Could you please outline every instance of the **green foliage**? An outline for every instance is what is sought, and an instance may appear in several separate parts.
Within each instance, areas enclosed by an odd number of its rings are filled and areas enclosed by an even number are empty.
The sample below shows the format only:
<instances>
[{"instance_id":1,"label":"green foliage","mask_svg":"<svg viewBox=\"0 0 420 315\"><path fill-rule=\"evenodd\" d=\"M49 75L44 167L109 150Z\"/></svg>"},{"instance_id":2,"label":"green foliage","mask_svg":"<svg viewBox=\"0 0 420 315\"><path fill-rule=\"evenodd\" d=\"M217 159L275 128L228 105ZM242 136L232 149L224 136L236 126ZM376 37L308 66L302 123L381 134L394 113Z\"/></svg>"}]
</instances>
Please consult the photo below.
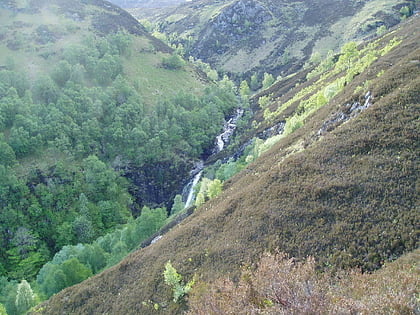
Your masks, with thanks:
<instances>
[{"instance_id":1,"label":"green foliage","mask_svg":"<svg viewBox=\"0 0 420 315\"><path fill-rule=\"evenodd\" d=\"M162 60L162 64L164 68L172 70L177 70L181 69L185 66L185 62L178 54L174 54L169 57L163 58Z\"/></svg>"},{"instance_id":2,"label":"green foliage","mask_svg":"<svg viewBox=\"0 0 420 315\"><path fill-rule=\"evenodd\" d=\"M5 166L14 166L16 162L16 156L14 151L10 146L10 145L0 138L0 164L4 165Z\"/></svg>"},{"instance_id":3,"label":"green foliage","mask_svg":"<svg viewBox=\"0 0 420 315\"><path fill-rule=\"evenodd\" d=\"M162 208L151 209L148 207L143 207L140 217L138 218L138 222L136 228L136 232L140 237L145 238L151 235L157 231L162 226L166 219L167 215L166 209Z\"/></svg>"},{"instance_id":4,"label":"green foliage","mask_svg":"<svg viewBox=\"0 0 420 315\"><path fill-rule=\"evenodd\" d=\"M146 88L133 83L133 78L140 72L127 66L130 54L143 44L142 39L122 32L108 35L87 35L83 38L76 36L58 48L51 41L32 53L35 61L42 54L42 62L29 72L20 73L27 70L19 55L7 64L7 69L0 69L0 209L0 275L6 275L12 279L34 280L40 268L66 245L85 244L84 250L77 254L78 261L94 273L114 263L157 230L166 219L166 209L145 209L135 221L130 211L144 205L134 205L129 192L129 184L119 170L127 170L127 166L136 170L149 170L159 163L168 166L172 173L184 168L187 160L198 158L211 146L225 117L237 106L233 82L227 79L223 88L213 87L205 91L200 88L189 93L165 94L156 103L144 100ZM55 275L46 277L41 281L48 296L65 287L66 281L61 267L50 272ZM167 189L169 183L173 186L179 174L164 180L157 170L149 171L150 183L162 185L155 190ZM157 51L156 55L144 53L141 58L153 58L149 63L155 67L164 53ZM117 236L109 233L126 222L132 222ZM88 249L88 243L103 235L109 235L92 248ZM207 76L218 79L217 73L210 69ZM47 71L42 69L43 62L52 66ZM103 258L105 265L94 259L95 255ZM183 68L185 63L179 56L173 56L181 63ZM155 71L171 72L156 67ZM168 91L157 87L159 93ZM53 32L52 27L47 27L49 34Z\"/></svg>"},{"instance_id":5,"label":"green foliage","mask_svg":"<svg viewBox=\"0 0 420 315\"><path fill-rule=\"evenodd\" d=\"M46 105L57 102L59 92L57 87L53 80L48 76L41 76L35 81L33 91L33 96L35 101Z\"/></svg>"},{"instance_id":6,"label":"green foliage","mask_svg":"<svg viewBox=\"0 0 420 315\"><path fill-rule=\"evenodd\" d=\"M101 237L89 244L79 244L75 246L65 246L55 255L53 259L42 267L37 276L37 284L44 295L48 297L56 293L69 286L84 280L90 276L99 272L105 268L114 265L120 261L131 251L138 247L140 243L149 237L163 226L167 218L167 214L164 208L151 209L145 206L140 215L136 220L132 220L121 229L109 233Z\"/></svg>"},{"instance_id":7,"label":"green foliage","mask_svg":"<svg viewBox=\"0 0 420 315\"><path fill-rule=\"evenodd\" d=\"M0 303L0 315L7 315L6 309L3 304Z\"/></svg>"},{"instance_id":8,"label":"green foliage","mask_svg":"<svg viewBox=\"0 0 420 315\"><path fill-rule=\"evenodd\" d=\"M67 256L68 260L60 261L59 256L57 258L43 267L37 277L37 282L41 291L48 297L58 292L67 287L78 283L86 279L92 275L91 269L85 265L81 263L77 257ZM62 260L64 258L61 253Z\"/></svg>"},{"instance_id":9,"label":"green foliage","mask_svg":"<svg viewBox=\"0 0 420 315\"><path fill-rule=\"evenodd\" d=\"M271 97L268 95L264 95L260 97L259 96L258 103L262 109L265 109L271 102Z\"/></svg>"},{"instance_id":10,"label":"green foliage","mask_svg":"<svg viewBox=\"0 0 420 315\"><path fill-rule=\"evenodd\" d=\"M264 76L262 84L264 89L265 89L271 86L275 81L275 80L272 74L266 73L264 73Z\"/></svg>"},{"instance_id":11,"label":"green foliage","mask_svg":"<svg viewBox=\"0 0 420 315\"><path fill-rule=\"evenodd\" d=\"M222 79L218 82L219 87L223 89L229 93L236 93L237 89L233 81L231 81L227 75L224 75Z\"/></svg>"},{"instance_id":12,"label":"green foliage","mask_svg":"<svg viewBox=\"0 0 420 315\"><path fill-rule=\"evenodd\" d=\"M216 179L209 184L208 189L207 195L209 199L215 198L217 196L222 192L223 186L223 185L221 181L222 180Z\"/></svg>"},{"instance_id":13,"label":"green foliage","mask_svg":"<svg viewBox=\"0 0 420 315\"><path fill-rule=\"evenodd\" d=\"M15 305L18 282L14 280L8 281L9 280L5 277L1 277L0 275L0 304L2 304L5 309L5 312L10 315L11 314L16 314L16 305Z\"/></svg>"},{"instance_id":14,"label":"green foliage","mask_svg":"<svg viewBox=\"0 0 420 315\"><path fill-rule=\"evenodd\" d=\"M255 91L259 89L260 88L260 84L259 80L258 75L259 74L256 73L252 74L252 75L250 79L250 84L249 86L252 91Z\"/></svg>"},{"instance_id":15,"label":"green foliage","mask_svg":"<svg viewBox=\"0 0 420 315\"><path fill-rule=\"evenodd\" d=\"M239 92L241 97L243 101L248 101L248 99L250 95L251 91L249 87L248 82L245 80L244 80L240 83Z\"/></svg>"},{"instance_id":16,"label":"green foliage","mask_svg":"<svg viewBox=\"0 0 420 315\"><path fill-rule=\"evenodd\" d=\"M387 31L387 27L385 25L381 25L378 29L377 27L376 33L379 37L380 36L384 35Z\"/></svg>"},{"instance_id":17,"label":"green foliage","mask_svg":"<svg viewBox=\"0 0 420 315\"><path fill-rule=\"evenodd\" d=\"M35 295L30 285L26 280L22 280L18 285L17 288L17 292L15 302L17 314L25 314L31 307L35 305Z\"/></svg>"},{"instance_id":18,"label":"green foliage","mask_svg":"<svg viewBox=\"0 0 420 315\"><path fill-rule=\"evenodd\" d=\"M178 194L178 195L175 196L173 204L171 210L171 214L174 214L179 212L184 209L185 205L182 201L182 196Z\"/></svg>"},{"instance_id":19,"label":"green foliage","mask_svg":"<svg viewBox=\"0 0 420 315\"><path fill-rule=\"evenodd\" d=\"M77 242L84 243L88 243L93 239L94 235L94 231L92 223L85 215L77 216L73 223L73 229L76 236L76 238Z\"/></svg>"},{"instance_id":20,"label":"green foliage","mask_svg":"<svg viewBox=\"0 0 420 315\"><path fill-rule=\"evenodd\" d=\"M71 78L72 72L72 68L70 64L65 60L62 60L55 66L51 74L52 79L54 80L57 85L63 87Z\"/></svg>"},{"instance_id":21,"label":"green foliage","mask_svg":"<svg viewBox=\"0 0 420 315\"><path fill-rule=\"evenodd\" d=\"M173 292L173 300L175 303L179 302L182 298L190 292L196 280L193 279L185 284L184 284L182 275L180 275L172 265L169 260L165 265L165 269L163 273L165 283L170 286Z\"/></svg>"},{"instance_id":22,"label":"green foliage","mask_svg":"<svg viewBox=\"0 0 420 315\"><path fill-rule=\"evenodd\" d=\"M405 6L401 7L401 8L399 12L404 18L406 18L412 15L412 9L408 6Z\"/></svg>"},{"instance_id":23,"label":"green foliage","mask_svg":"<svg viewBox=\"0 0 420 315\"><path fill-rule=\"evenodd\" d=\"M199 206L204 203L204 202L213 198L220 194L222 192L223 184L221 180L216 178L217 179L211 180L207 178L205 177L200 181L199 188L195 202L195 206Z\"/></svg>"},{"instance_id":24,"label":"green foliage","mask_svg":"<svg viewBox=\"0 0 420 315\"><path fill-rule=\"evenodd\" d=\"M286 123L284 135L290 134L299 128L304 124L304 120L315 111L326 104L334 97L343 90L344 86L348 84L353 80L355 76L361 73L379 57L384 55L399 44L401 41L396 38L392 38L380 49L378 49L379 42L372 43L362 50L358 50L356 43L350 42L343 46L338 60L334 63L331 55L316 68L312 73L308 74L308 79L325 72L311 85L301 90L285 103L280 106L276 111L272 112L267 107L264 113L264 118L269 120L279 116L287 108L293 104L298 103L297 111L291 116L286 119Z\"/></svg>"}]
</instances>

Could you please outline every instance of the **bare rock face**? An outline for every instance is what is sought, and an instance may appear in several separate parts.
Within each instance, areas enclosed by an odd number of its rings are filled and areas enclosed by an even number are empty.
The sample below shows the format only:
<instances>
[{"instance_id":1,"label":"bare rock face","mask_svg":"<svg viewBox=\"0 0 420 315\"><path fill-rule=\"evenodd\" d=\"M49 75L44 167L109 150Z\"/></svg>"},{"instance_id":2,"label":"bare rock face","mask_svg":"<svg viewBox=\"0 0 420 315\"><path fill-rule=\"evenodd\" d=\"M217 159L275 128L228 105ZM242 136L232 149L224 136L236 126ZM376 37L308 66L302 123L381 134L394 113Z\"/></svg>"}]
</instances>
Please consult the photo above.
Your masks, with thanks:
<instances>
[{"instance_id":1,"label":"bare rock face","mask_svg":"<svg viewBox=\"0 0 420 315\"><path fill-rule=\"evenodd\" d=\"M264 28L264 24L273 18L269 10L260 3L252 0L242 0L234 3L208 23L207 27L202 32L192 51L192 55L203 60L208 60L216 59L211 57L215 55L221 55L231 50L237 50L248 45L247 42L251 41L254 42L262 41L261 32Z\"/></svg>"}]
</instances>

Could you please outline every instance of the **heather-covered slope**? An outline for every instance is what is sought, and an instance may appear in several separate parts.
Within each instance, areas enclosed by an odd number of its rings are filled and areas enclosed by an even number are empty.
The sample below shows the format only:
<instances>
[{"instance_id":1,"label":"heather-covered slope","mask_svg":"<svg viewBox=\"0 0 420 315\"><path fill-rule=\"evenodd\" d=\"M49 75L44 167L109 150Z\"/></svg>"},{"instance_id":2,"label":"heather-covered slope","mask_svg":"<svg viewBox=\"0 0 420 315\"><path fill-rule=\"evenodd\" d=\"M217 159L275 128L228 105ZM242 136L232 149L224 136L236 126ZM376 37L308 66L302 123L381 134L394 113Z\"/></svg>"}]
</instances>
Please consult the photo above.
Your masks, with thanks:
<instances>
[{"instance_id":1,"label":"heather-covered slope","mask_svg":"<svg viewBox=\"0 0 420 315\"><path fill-rule=\"evenodd\" d=\"M204 282L228 275L237 275L239 266L244 263L253 263L264 251L276 249L287 252L299 259L309 255L314 255L321 266L348 267L359 266L366 270L378 268L387 260L395 258L418 247L419 202L418 197L418 161L419 151L418 124L420 80L419 17L414 17L388 36L388 40L394 36L402 40L400 44L361 73L326 105L305 120L305 125L282 139L260 158L226 183L222 194L197 209L193 215L167 233L157 242L132 254L118 265L76 286L64 290L36 309L43 314L119 314L180 313L187 306L172 302L172 292L164 282L162 274L168 260L188 281L195 275ZM373 96L372 105L345 123L330 123L337 114L346 111L353 102L364 102L368 91ZM154 311L154 303L159 304L159 310Z\"/></svg>"}]
</instances>

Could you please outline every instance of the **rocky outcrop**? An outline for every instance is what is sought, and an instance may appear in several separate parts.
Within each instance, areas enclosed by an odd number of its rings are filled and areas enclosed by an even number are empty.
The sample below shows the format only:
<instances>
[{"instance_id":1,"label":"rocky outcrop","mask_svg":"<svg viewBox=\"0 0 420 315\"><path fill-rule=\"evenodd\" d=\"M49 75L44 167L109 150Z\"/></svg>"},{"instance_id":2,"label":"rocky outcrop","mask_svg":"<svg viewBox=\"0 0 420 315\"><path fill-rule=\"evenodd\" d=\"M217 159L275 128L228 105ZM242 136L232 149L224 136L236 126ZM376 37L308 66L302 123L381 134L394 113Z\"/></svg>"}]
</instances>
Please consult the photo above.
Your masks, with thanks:
<instances>
[{"instance_id":1,"label":"rocky outcrop","mask_svg":"<svg viewBox=\"0 0 420 315\"><path fill-rule=\"evenodd\" d=\"M131 184L129 190L132 196L136 199L136 203L140 205L147 205L153 207L165 207L170 210L172 202L177 192L181 190L182 186L189 177L189 172L191 165L186 162L184 163L179 163L176 165L168 161L148 165L143 167L129 166L122 170L124 176L130 180ZM138 209L131 209L134 213L140 210Z\"/></svg>"},{"instance_id":2,"label":"rocky outcrop","mask_svg":"<svg viewBox=\"0 0 420 315\"><path fill-rule=\"evenodd\" d=\"M348 103L344 105L343 109L333 114L331 118L324 122L322 126L319 130L317 134L319 136L323 135L328 132L336 128L345 122L357 116L363 111L372 105L373 97L372 93L369 90L365 95L363 101L356 101Z\"/></svg>"}]
</instances>

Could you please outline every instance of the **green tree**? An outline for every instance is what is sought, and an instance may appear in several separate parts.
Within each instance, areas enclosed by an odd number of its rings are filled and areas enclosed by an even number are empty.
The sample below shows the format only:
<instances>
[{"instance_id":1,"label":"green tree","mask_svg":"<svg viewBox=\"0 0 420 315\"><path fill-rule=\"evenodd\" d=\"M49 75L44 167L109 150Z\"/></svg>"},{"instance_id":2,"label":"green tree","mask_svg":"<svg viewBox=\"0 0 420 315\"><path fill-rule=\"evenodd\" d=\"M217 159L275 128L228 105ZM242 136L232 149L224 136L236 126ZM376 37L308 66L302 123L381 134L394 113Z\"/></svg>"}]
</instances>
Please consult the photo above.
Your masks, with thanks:
<instances>
[{"instance_id":1,"label":"green tree","mask_svg":"<svg viewBox=\"0 0 420 315\"><path fill-rule=\"evenodd\" d=\"M49 297L65 288L66 286L66 277L62 269L58 265L48 264L48 272L45 272L45 278L40 279L39 274L37 280L37 281L42 292L48 297Z\"/></svg>"},{"instance_id":2,"label":"green tree","mask_svg":"<svg viewBox=\"0 0 420 315\"><path fill-rule=\"evenodd\" d=\"M91 220L84 215L79 215L73 222L73 230L76 236L77 241L81 243L88 243L92 241L95 233L94 230Z\"/></svg>"},{"instance_id":3,"label":"green tree","mask_svg":"<svg viewBox=\"0 0 420 315\"><path fill-rule=\"evenodd\" d=\"M51 74L52 79L56 82L57 85L63 87L66 83L71 77L72 72L72 68L70 64L65 60L61 60L54 68Z\"/></svg>"},{"instance_id":4,"label":"green tree","mask_svg":"<svg viewBox=\"0 0 420 315\"><path fill-rule=\"evenodd\" d=\"M21 100L18 95L17 91L14 87L10 87L7 91L5 96L1 98L0 105L0 118L1 116L0 125L0 130L6 127L11 127L14 122L16 114L23 111L23 104Z\"/></svg>"},{"instance_id":5,"label":"green tree","mask_svg":"<svg viewBox=\"0 0 420 315\"><path fill-rule=\"evenodd\" d=\"M386 25L381 25L378 29L377 27L376 33L378 36L382 36L383 35L387 32L387 28Z\"/></svg>"},{"instance_id":6,"label":"green tree","mask_svg":"<svg viewBox=\"0 0 420 315\"><path fill-rule=\"evenodd\" d=\"M222 192L223 184L220 179L216 179L212 181L211 181L208 187L208 192L207 194L209 198L210 199L214 198Z\"/></svg>"},{"instance_id":7,"label":"green tree","mask_svg":"<svg viewBox=\"0 0 420 315\"><path fill-rule=\"evenodd\" d=\"M47 105L51 103L56 103L57 100L59 95L59 91L56 85L52 79L48 76L41 76L35 81L33 91L34 100L38 102L38 103L42 103Z\"/></svg>"},{"instance_id":8,"label":"green tree","mask_svg":"<svg viewBox=\"0 0 420 315\"><path fill-rule=\"evenodd\" d=\"M251 75L250 82L250 89L253 91L257 91L260 87L260 83L258 78L258 74L256 73L255 73Z\"/></svg>"},{"instance_id":9,"label":"green tree","mask_svg":"<svg viewBox=\"0 0 420 315\"><path fill-rule=\"evenodd\" d=\"M210 68L210 70L206 72L207 76L207 77L213 81L217 81L219 77L218 72L215 70Z\"/></svg>"},{"instance_id":10,"label":"green tree","mask_svg":"<svg viewBox=\"0 0 420 315\"><path fill-rule=\"evenodd\" d=\"M185 205L183 201L182 203L182 196L178 194L178 195L175 196L173 205L172 206L171 210L171 214L174 214L184 209Z\"/></svg>"},{"instance_id":11,"label":"green tree","mask_svg":"<svg viewBox=\"0 0 420 315\"><path fill-rule=\"evenodd\" d=\"M239 91L240 93L240 95L243 101L248 101L249 95L250 97L250 92L251 92L248 84L246 80L243 80L240 85Z\"/></svg>"},{"instance_id":12,"label":"green tree","mask_svg":"<svg viewBox=\"0 0 420 315\"><path fill-rule=\"evenodd\" d=\"M167 217L166 209L162 208L151 209L146 206L142 208L141 215L136 219L137 225L136 230L137 234L142 236L142 239L145 239L150 236L161 228Z\"/></svg>"},{"instance_id":13,"label":"green tree","mask_svg":"<svg viewBox=\"0 0 420 315\"><path fill-rule=\"evenodd\" d=\"M18 250L19 255L24 258L27 257L28 253L34 250L38 241L36 236L28 229L25 227L19 227L15 233L15 234L11 242Z\"/></svg>"},{"instance_id":14,"label":"green tree","mask_svg":"<svg viewBox=\"0 0 420 315\"><path fill-rule=\"evenodd\" d=\"M96 62L93 75L97 82L101 85L107 85L111 83L118 75L122 73L122 63L119 57L109 54L105 54L103 58Z\"/></svg>"},{"instance_id":15,"label":"green tree","mask_svg":"<svg viewBox=\"0 0 420 315\"><path fill-rule=\"evenodd\" d=\"M86 266L81 263L76 257L74 257L67 260L61 264L61 268L65 276L66 282L66 287L79 283L91 276L92 274L91 270Z\"/></svg>"},{"instance_id":16,"label":"green tree","mask_svg":"<svg viewBox=\"0 0 420 315\"><path fill-rule=\"evenodd\" d=\"M236 93L237 89L233 81L229 79L230 78L226 75L224 75L222 79L222 80L219 81L219 87L230 93Z\"/></svg>"},{"instance_id":17,"label":"green tree","mask_svg":"<svg viewBox=\"0 0 420 315\"><path fill-rule=\"evenodd\" d=\"M200 192L198 192L194 203L195 206L198 207L205 203L205 197L204 193Z\"/></svg>"},{"instance_id":18,"label":"green tree","mask_svg":"<svg viewBox=\"0 0 420 315\"><path fill-rule=\"evenodd\" d=\"M35 305L35 295L30 285L26 280L23 280L18 284L16 297L15 302L17 313L18 314L25 314L31 307Z\"/></svg>"},{"instance_id":19,"label":"green tree","mask_svg":"<svg viewBox=\"0 0 420 315\"><path fill-rule=\"evenodd\" d=\"M84 246L83 250L81 252L78 256L80 262L86 266L89 266L93 273L94 274L98 273L99 271L103 269L106 265L107 258L104 251L99 245L97 242L92 243L94 244L89 245L89 244Z\"/></svg>"},{"instance_id":20,"label":"green tree","mask_svg":"<svg viewBox=\"0 0 420 315\"><path fill-rule=\"evenodd\" d=\"M0 133L0 164L2 164L5 166L11 166L15 165L16 161L16 158L15 153L11 147L5 142L4 141L2 136Z\"/></svg>"},{"instance_id":21,"label":"green tree","mask_svg":"<svg viewBox=\"0 0 420 315\"><path fill-rule=\"evenodd\" d=\"M11 314L15 314L16 312L15 303L17 287L18 283L14 280L8 281L9 280L5 277L1 277L0 275L0 304L2 304L6 313Z\"/></svg>"},{"instance_id":22,"label":"green tree","mask_svg":"<svg viewBox=\"0 0 420 315\"><path fill-rule=\"evenodd\" d=\"M268 88L269 87L273 84L275 80L272 74L266 73L264 73L264 76L262 84L264 89Z\"/></svg>"},{"instance_id":23,"label":"green tree","mask_svg":"<svg viewBox=\"0 0 420 315\"><path fill-rule=\"evenodd\" d=\"M401 11L399 11L401 15L405 18L406 18L412 15L412 11L410 7L406 6L404 6L399 10Z\"/></svg>"}]
</instances>

